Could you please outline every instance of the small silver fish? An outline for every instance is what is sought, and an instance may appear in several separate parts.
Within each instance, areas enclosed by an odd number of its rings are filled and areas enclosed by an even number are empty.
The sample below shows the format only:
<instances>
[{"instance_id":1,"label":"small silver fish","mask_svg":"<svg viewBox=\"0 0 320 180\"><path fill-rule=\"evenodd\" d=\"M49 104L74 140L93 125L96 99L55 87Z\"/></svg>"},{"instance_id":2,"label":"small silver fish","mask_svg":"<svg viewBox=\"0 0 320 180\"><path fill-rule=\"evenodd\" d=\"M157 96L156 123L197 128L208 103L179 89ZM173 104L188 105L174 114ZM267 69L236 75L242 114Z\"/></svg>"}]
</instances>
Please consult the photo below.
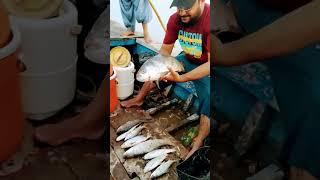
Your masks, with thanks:
<instances>
[{"instance_id":1,"label":"small silver fish","mask_svg":"<svg viewBox=\"0 0 320 180\"><path fill-rule=\"evenodd\" d=\"M159 166L162 162L163 161L164 161L167 156L167 154L166 154L159 156L149 161L146 165L144 169L144 173L146 173L150 171Z\"/></svg>"},{"instance_id":2,"label":"small silver fish","mask_svg":"<svg viewBox=\"0 0 320 180\"><path fill-rule=\"evenodd\" d=\"M150 177L151 178L155 178L161 176L169 171L170 166L175 162L177 162L173 160L169 160L167 161L162 163L158 168L154 170Z\"/></svg>"},{"instance_id":3,"label":"small silver fish","mask_svg":"<svg viewBox=\"0 0 320 180\"><path fill-rule=\"evenodd\" d=\"M139 134L141 131L141 130L145 128L145 126L140 126L136 128L127 134L125 138L125 141L127 141L127 140L132 138Z\"/></svg>"},{"instance_id":4,"label":"small silver fish","mask_svg":"<svg viewBox=\"0 0 320 180\"><path fill-rule=\"evenodd\" d=\"M156 157L161 156L161 155L171 153L177 151L174 149L157 149L155 150L154 150L144 155L143 159L148 160L148 159L152 159Z\"/></svg>"},{"instance_id":5,"label":"small silver fish","mask_svg":"<svg viewBox=\"0 0 320 180\"><path fill-rule=\"evenodd\" d=\"M129 149L124 153L124 157L132 157L143 154L147 153L161 146L167 145L171 145L173 146L175 145L168 140L162 139L154 139L152 140L148 140L138 144L134 146Z\"/></svg>"},{"instance_id":6,"label":"small silver fish","mask_svg":"<svg viewBox=\"0 0 320 180\"><path fill-rule=\"evenodd\" d=\"M119 127L116 131L118 133L124 132L129 130L130 129L134 126L142 122L143 121L138 119L136 120L129 121Z\"/></svg>"},{"instance_id":7,"label":"small silver fish","mask_svg":"<svg viewBox=\"0 0 320 180\"><path fill-rule=\"evenodd\" d=\"M159 54L146 61L141 67L137 73L136 78L137 80L141 82L152 81L156 81L160 79L160 77L165 75L170 72L169 71L168 67L172 68L172 69L177 72L181 72L185 70L182 64L172 56L164 56Z\"/></svg>"},{"instance_id":8,"label":"small silver fish","mask_svg":"<svg viewBox=\"0 0 320 180\"><path fill-rule=\"evenodd\" d=\"M123 149L132 147L136 145L149 139L150 137L151 136L144 137L146 136L140 135L135 137L134 137L124 142L121 146L122 149L123 147Z\"/></svg>"},{"instance_id":9,"label":"small silver fish","mask_svg":"<svg viewBox=\"0 0 320 180\"><path fill-rule=\"evenodd\" d=\"M138 126L139 125L137 125L133 127L129 130L120 135L116 138L116 141L120 141L126 138L126 136Z\"/></svg>"}]
</instances>

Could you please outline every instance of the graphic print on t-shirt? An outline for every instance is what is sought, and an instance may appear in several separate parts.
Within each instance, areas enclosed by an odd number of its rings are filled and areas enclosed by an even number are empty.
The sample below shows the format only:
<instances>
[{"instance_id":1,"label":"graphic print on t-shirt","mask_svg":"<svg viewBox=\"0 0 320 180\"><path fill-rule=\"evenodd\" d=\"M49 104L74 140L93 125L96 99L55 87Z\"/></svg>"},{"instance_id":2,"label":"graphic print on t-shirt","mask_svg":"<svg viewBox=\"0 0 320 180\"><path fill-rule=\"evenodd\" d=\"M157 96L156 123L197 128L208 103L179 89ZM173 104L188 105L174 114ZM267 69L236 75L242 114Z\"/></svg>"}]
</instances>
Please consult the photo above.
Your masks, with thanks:
<instances>
[{"instance_id":1,"label":"graphic print on t-shirt","mask_svg":"<svg viewBox=\"0 0 320 180\"><path fill-rule=\"evenodd\" d=\"M178 37L179 42L181 46L185 53L193 56L196 58L200 58L202 54L202 34L189 32L183 30L179 30Z\"/></svg>"}]
</instances>

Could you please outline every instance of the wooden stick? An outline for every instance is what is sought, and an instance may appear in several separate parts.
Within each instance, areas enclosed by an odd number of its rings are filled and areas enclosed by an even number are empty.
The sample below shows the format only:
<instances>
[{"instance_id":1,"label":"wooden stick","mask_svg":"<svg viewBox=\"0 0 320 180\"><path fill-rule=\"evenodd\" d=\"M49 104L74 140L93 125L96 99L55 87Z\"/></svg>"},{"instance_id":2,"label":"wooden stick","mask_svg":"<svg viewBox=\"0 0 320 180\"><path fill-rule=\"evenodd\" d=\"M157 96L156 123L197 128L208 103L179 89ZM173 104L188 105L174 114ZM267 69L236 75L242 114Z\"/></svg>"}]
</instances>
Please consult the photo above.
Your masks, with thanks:
<instances>
[{"instance_id":1,"label":"wooden stick","mask_svg":"<svg viewBox=\"0 0 320 180\"><path fill-rule=\"evenodd\" d=\"M156 9L154 5L151 1L152 0L148 0L157 17L164 31L166 32L166 29L161 18Z\"/></svg>"}]
</instances>

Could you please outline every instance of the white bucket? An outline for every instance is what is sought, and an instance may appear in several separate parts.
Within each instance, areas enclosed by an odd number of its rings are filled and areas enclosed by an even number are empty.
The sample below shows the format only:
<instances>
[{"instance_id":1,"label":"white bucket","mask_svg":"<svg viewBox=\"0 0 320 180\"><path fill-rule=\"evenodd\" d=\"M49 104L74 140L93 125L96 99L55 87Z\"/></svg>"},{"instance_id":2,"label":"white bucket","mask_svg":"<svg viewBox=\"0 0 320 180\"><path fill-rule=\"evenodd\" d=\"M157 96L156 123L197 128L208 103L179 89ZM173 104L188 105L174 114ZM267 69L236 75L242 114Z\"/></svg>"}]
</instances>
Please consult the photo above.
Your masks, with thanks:
<instances>
[{"instance_id":1,"label":"white bucket","mask_svg":"<svg viewBox=\"0 0 320 180\"><path fill-rule=\"evenodd\" d=\"M128 84L132 82L133 80L134 82L134 74L135 70L134 68L134 64L133 62L129 62L131 63L126 67L113 67L117 74L116 80L118 84Z\"/></svg>"},{"instance_id":2,"label":"white bucket","mask_svg":"<svg viewBox=\"0 0 320 180\"><path fill-rule=\"evenodd\" d=\"M73 100L75 94L76 82L76 73L77 57L72 64L61 70L56 72L43 73L39 74L33 73L21 73L21 82L23 106L25 112L28 118L34 120L42 120L47 118L55 114L62 109L67 105Z\"/></svg>"},{"instance_id":3,"label":"white bucket","mask_svg":"<svg viewBox=\"0 0 320 180\"><path fill-rule=\"evenodd\" d=\"M21 59L30 73L39 73L52 72L63 69L73 63L74 59L77 57L77 35L80 31L76 32L77 28L80 28L77 21L78 15L76 8L70 1L66 0L63 5L62 12L59 16L52 18L46 19L26 18L24 17L10 16L10 21L18 25L22 40L21 47Z\"/></svg>"},{"instance_id":4,"label":"white bucket","mask_svg":"<svg viewBox=\"0 0 320 180\"><path fill-rule=\"evenodd\" d=\"M12 16L10 18L13 23L17 24L18 28L21 33L21 55L20 60L24 63L26 70L20 74L21 78L22 102L24 111L30 119L40 120L45 119L58 112L72 101L75 95L76 83L77 44L77 35L79 32L79 28L77 19L78 15L76 7L69 1L65 0L60 15L54 18L44 19L27 18Z\"/></svg>"},{"instance_id":5,"label":"white bucket","mask_svg":"<svg viewBox=\"0 0 320 180\"><path fill-rule=\"evenodd\" d=\"M134 88L134 80L129 83L123 84L117 84L117 95L120 100L123 100L127 98L133 94Z\"/></svg>"}]
</instances>

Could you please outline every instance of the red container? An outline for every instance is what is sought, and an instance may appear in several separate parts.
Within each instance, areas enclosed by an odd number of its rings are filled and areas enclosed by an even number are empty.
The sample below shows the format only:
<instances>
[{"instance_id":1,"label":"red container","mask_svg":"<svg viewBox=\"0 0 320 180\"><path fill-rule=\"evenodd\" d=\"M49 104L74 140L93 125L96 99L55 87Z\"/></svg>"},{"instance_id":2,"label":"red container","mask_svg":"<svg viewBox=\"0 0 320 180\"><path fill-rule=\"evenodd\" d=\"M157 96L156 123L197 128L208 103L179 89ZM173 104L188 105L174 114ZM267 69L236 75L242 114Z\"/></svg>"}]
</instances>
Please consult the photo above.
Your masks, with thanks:
<instances>
[{"instance_id":1,"label":"red container","mask_svg":"<svg viewBox=\"0 0 320 180\"><path fill-rule=\"evenodd\" d=\"M116 87L116 73L113 69L111 64L110 67L110 97L109 95L110 99L110 113L114 112L117 107L119 103L117 96Z\"/></svg>"},{"instance_id":2,"label":"red container","mask_svg":"<svg viewBox=\"0 0 320 180\"><path fill-rule=\"evenodd\" d=\"M24 120L24 115L23 115L21 99L20 90L19 74L17 66L17 57L16 52L20 42L20 37L17 31L15 29L13 32L13 38L10 43L1 49L0 56L0 162L4 161L11 157L15 153L17 149L20 145L22 141Z\"/></svg>"}]
</instances>

